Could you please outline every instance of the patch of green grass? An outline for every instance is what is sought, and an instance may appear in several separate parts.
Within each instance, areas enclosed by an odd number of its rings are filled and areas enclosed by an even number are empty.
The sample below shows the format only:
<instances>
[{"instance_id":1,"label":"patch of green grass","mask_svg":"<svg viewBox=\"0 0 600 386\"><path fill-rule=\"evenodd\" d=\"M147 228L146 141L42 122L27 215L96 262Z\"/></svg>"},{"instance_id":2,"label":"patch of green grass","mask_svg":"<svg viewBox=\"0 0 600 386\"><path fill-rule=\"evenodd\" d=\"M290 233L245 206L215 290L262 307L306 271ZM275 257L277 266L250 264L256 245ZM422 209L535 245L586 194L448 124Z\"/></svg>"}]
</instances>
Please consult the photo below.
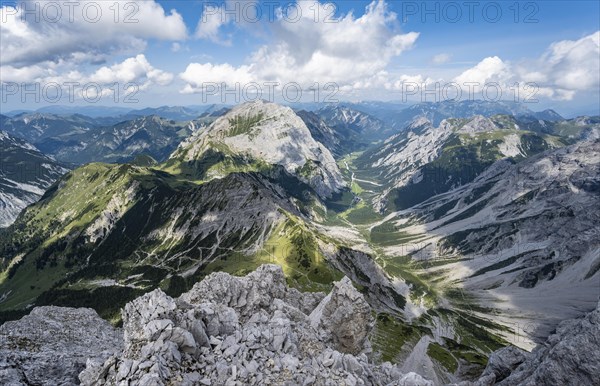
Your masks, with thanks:
<instances>
[{"instance_id":1,"label":"patch of green grass","mask_svg":"<svg viewBox=\"0 0 600 386\"><path fill-rule=\"evenodd\" d=\"M251 131L263 118L265 114L259 113L260 114L246 116L240 115L234 117L229 119L230 128L227 134L230 137L232 137L244 134L252 135Z\"/></svg>"},{"instance_id":2,"label":"patch of green grass","mask_svg":"<svg viewBox=\"0 0 600 386\"><path fill-rule=\"evenodd\" d=\"M318 169L312 160L306 160L306 162L302 166L297 168L296 172L299 176L303 177L308 180L309 179L313 176L315 171Z\"/></svg>"},{"instance_id":3,"label":"patch of green grass","mask_svg":"<svg viewBox=\"0 0 600 386\"><path fill-rule=\"evenodd\" d=\"M356 181L352 181L351 188L351 190L354 194L359 195L364 191L362 188Z\"/></svg>"},{"instance_id":4,"label":"patch of green grass","mask_svg":"<svg viewBox=\"0 0 600 386\"><path fill-rule=\"evenodd\" d=\"M462 311L457 311L456 325L457 333L461 338L461 343L467 346L476 348L486 353L490 353L503 347L509 344L504 339L490 332L489 330L504 331L508 331L507 328L491 322L490 321L481 319Z\"/></svg>"},{"instance_id":5,"label":"patch of green grass","mask_svg":"<svg viewBox=\"0 0 600 386\"><path fill-rule=\"evenodd\" d=\"M62 264L56 265L48 265L41 271L37 269L33 259L27 259L17 271L13 277L2 283L0 293L5 293L10 292L10 295L4 302L0 303L0 310L4 311L9 310L23 308L30 304L34 303L36 298L45 291L51 288L55 282L65 277L68 272Z\"/></svg>"},{"instance_id":6,"label":"patch of green grass","mask_svg":"<svg viewBox=\"0 0 600 386\"><path fill-rule=\"evenodd\" d=\"M426 331L419 327L405 323L397 319L393 316L385 313L378 313L375 318L376 324L370 339L374 351L381 353L381 360L397 363L399 355L402 351L403 346L407 343L416 343Z\"/></svg>"},{"instance_id":7,"label":"patch of green grass","mask_svg":"<svg viewBox=\"0 0 600 386\"><path fill-rule=\"evenodd\" d=\"M239 253L234 253L229 256L215 261L202 268L203 275L218 271L222 271L239 276L247 275L263 264L276 264L281 266L286 277L289 285L303 291L326 291L330 290L332 283L342 278L343 274L329 265L325 258L320 252L314 235L302 225L291 218L279 224L272 232L271 236L257 253L250 255Z\"/></svg>"},{"instance_id":8,"label":"patch of green grass","mask_svg":"<svg viewBox=\"0 0 600 386\"><path fill-rule=\"evenodd\" d=\"M434 342L428 344L427 353L429 357L435 360L439 363L451 373L455 373L458 367L457 361L454 357L450 352L440 345Z\"/></svg>"},{"instance_id":9,"label":"patch of green grass","mask_svg":"<svg viewBox=\"0 0 600 386\"><path fill-rule=\"evenodd\" d=\"M333 210L334 212L341 213L351 208L354 199L354 195L350 190L345 190L336 194L335 194L329 199L325 201L326 208Z\"/></svg>"},{"instance_id":10,"label":"patch of green grass","mask_svg":"<svg viewBox=\"0 0 600 386\"><path fill-rule=\"evenodd\" d=\"M437 292L431 284L425 280L422 279L411 267L411 258L408 256L400 256L402 257L385 258L385 262L381 264L385 271L393 277L398 277L403 279L411 288L410 295L413 300L418 302L422 298L428 306L433 307L437 304L438 296Z\"/></svg>"},{"instance_id":11,"label":"patch of green grass","mask_svg":"<svg viewBox=\"0 0 600 386\"><path fill-rule=\"evenodd\" d=\"M379 214L375 212L370 205L368 205L362 200L358 205L347 211L342 214L343 217L353 224L362 225L370 224L380 220L384 217Z\"/></svg>"},{"instance_id":12,"label":"patch of green grass","mask_svg":"<svg viewBox=\"0 0 600 386\"><path fill-rule=\"evenodd\" d=\"M388 221L372 228L370 234L370 240L375 244L382 246L392 246L405 244L416 241L423 238L423 235L416 235L401 231L402 226L395 225L392 221Z\"/></svg>"},{"instance_id":13,"label":"patch of green grass","mask_svg":"<svg viewBox=\"0 0 600 386\"><path fill-rule=\"evenodd\" d=\"M182 156L176 159L171 159L159 167L160 171L165 173L172 180L169 184L174 185L178 180L189 184L203 184L218 178L222 178L230 174L237 173L251 173L255 172L267 176L274 174L277 169L282 167L276 165L272 165L261 159L257 159L246 155L235 154L224 143L216 142L209 142L204 151L198 158L191 160L187 160Z\"/></svg>"},{"instance_id":14,"label":"patch of green grass","mask_svg":"<svg viewBox=\"0 0 600 386\"><path fill-rule=\"evenodd\" d=\"M144 167L152 167L157 165L158 163L152 156L145 154L139 154L135 156L135 157L131 162L132 165Z\"/></svg>"},{"instance_id":15,"label":"patch of green grass","mask_svg":"<svg viewBox=\"0 0 600 386\"><path fill-rule=\"evenodd\" d=\"M487 364L488 360L487 356L484 355L470 347L463 344L459 343L452 339L444 338L444 345L452 354L456 359L460 359L472 365L478 365L482 371Z\"/></svg>"}]
</instances>

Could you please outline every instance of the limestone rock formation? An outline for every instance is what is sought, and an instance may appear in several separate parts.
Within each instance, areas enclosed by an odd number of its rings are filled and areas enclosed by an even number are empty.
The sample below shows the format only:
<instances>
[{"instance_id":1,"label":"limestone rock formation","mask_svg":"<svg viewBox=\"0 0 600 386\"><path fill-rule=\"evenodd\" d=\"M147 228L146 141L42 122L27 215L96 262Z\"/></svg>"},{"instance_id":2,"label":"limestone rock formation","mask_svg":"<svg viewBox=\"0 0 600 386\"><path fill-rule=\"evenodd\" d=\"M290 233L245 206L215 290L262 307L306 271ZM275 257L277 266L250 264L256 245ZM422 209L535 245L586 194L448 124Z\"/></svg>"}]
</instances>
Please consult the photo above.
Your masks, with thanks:
<instances>
[{"instance_id":1,"label":"limestone rock formation","mask_svg":"<svg viewBox=\"0 0 600 386\"><path fill-rule=\"evenodd\" d=\"M178 299L172 299L160 290L148 293L128 304L123 311L125 348L123 352L104 361L91 360L79 377L83 385L292 385L434 385L415 374L402 374L397 366L387 363L376 365L370 362L367 353L370 347L366 338L372 326L369 306L347 278L335 284L332 292L326 297L321 293L303 293L287 288L281 267L273 265L264 265L246 277L239 278L223 273L213 273Z\"/></svg>"},{"instance_id":2,"label":"limestone rock formation","mask_svg":"<svg viewBox=\"0 0 600 386\"><path fill-rule=\"evenodd\" d=\"M368 346L367 334L374 323L371 313L371 308L360 293L354 288L350 280L346 277L339 282L335 283L333 290L312 312L309 317L311 326L323 332L322 339L326 341L331 341L337 350L345 353L358 354Z\"/></svg>"},{"instance_id":3,"label":"limestone rock formation","mask_svg":"<svg viewBox=\"0 0 600 386\"><path fill-rule=\"evenodd\" d=\"M17 321L8 322L0 326L0 384L13 386L24 385L46 385L50 386L78 384L78 375L86 366L86 361L103 363L107 358L121 350L123 346L122 331L114 328L106 321L100 318L94 310L85 308L76 309L50 306L36 308L28 315Z\"/></svg>"},{"instance_id":4,"label":"limestone rock formation","mask_svg":"<svg viewBox=\"0 0 600 386\"><path fill-rule=\"evenodd\" d=\"M219 152L224 156L234 156L272 165L280 165L289 173L311 186L321 198L329 198L347 187L335 160L328 149L322 144L314 139L309 129L299 116L291 108L260 100L237 105L226 114L220 117L204 130L197 131L180 144L179 148L171 155L170 160L185 163L205 159L210 153ZM210 174L204 178L220 177L220 173Z\"/></svg>"},{"instance_id":5,"label":"limestone rock formation","mask_svg":"<svg viewBox=\"0 0 600 386\"><path fill-rule=\"evenodd\" d=\"M368 337L373 325L370 306L347 278L335 283L331 293L303 293L287 287L281 268L275 265L264 265L245 277L235 277L225 273L213 273L175 300L158 289L142 296L127 304L122 313L124 325L122 330L112 327L92 310L55 307L38 307L19 321L9 322L0 327L0 385L140 385L147 386L170 385L350 385L434 386L431 382L414 373L403 374L399 366L388 363L376 364L371 361ZM460 382L458 386L484 386L593 385L598 378L600 366L600 305L585 317L563 322L545 343L530 353L508 346L493 353L483 374L476 382Z\"/></svg>"},{"instance_id":6,"label":"limestone rock formation","mask_svg":"<svg viewBox=\"0 0 600 386\"><path fill-rule=\"evenodd\" d=\"M585 385L596 385L600 376L600 317L600 302L596 310L579 319L568 320L561 323L554 334L550 335L546 343L537 347L528 357L525 362L518 367L504 380L497 385L506 386Z\"/></svg>"}]
</instances>

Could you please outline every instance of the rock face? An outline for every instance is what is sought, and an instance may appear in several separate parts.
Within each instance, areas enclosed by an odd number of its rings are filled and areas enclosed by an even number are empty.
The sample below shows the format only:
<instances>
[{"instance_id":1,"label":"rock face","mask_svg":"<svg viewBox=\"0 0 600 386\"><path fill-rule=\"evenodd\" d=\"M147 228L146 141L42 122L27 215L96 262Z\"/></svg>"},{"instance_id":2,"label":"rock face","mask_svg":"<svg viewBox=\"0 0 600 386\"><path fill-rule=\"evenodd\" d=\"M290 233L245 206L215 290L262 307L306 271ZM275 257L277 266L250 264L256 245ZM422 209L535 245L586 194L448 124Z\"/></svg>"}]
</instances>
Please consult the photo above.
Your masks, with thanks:
<instances>
[{"instance_id":1,"label":"rock face","mask_svg":"<svg viewBox=\"0 0 600 386\"><path fill-rule=\"evenodd\" d=\"M325 333L322 339L326 341L331 341L336 349L345 353L358 354L365 349L368 344L367 335L369 329L373 327L373 319L370 313L370 307L365 300L362 295L357 292L349 279L346 276L343 280L335 284L333 291L313 310L309 317L310 323L312 327Z\"/></svg>"},{"instance_id":2,"label":"rock face","mask_svg":"<svg viewBox=\"0 0 600 386\"><path fill-rule=\"evenodd\" d=\"M513 346L508 346L497 351L491 354L489 358L488 363L483 373L479 379L474 385L479 386L488 385L490 386L505 379L510 375L512 371L526 360L528 353L520 349ZM473 386L474 383L464 382L459 385L462 386Z\"/></svg>"},{"instance_id":3,"label":"rock face","mask_svg":"<svg viewBox=\"0 0 600 386\"><path fill-rule=\"evenodd\" d=\"M386 249L387 254L405 255L408 249L415 259L423 260L457 258L466 260L427 269L427 274L453 287L458 282L486 307L496 309L492 320L514 331L519 324L518 339L507 338L523 349L530 350L544 341L562 320L573 318L596 309L600 287L600 213L598 206L600 187L600 141L580 141L572 145L545 152L517 163L506 160L495 162L470 183L436 196L389 221L394 226L402 224L402 231L414 237L426 234L431 237L425 242L417 242L400 248L393 246Z\"/></svg>"},{"instance_id":4,"label":"rock face","mask_svg":"<svg viewBox=\"0 0 600 386\"><path fill-rule=\"evenodd\" d=\"M402 374L397 367L388 363L378 366L369 362L366 354L371 350L366 337L372 326L370 308L348 279L338 282L328 297L321 293L303 293L287 288L281 267L273 265L264 265L246 277L240 278L223 273L214 273L177 299L170 298L160 290L148 293L128 304L123 312L125 346L123 352L104 361L90 360L80 377L82 385L167 385L341 385L433 385L414 373Z\"/></svg>"},{"instance_id":5,"label":"rock face","mask_svg":"<svg viewBox=\"0 0 600 386\"><path fill-rule=\"evenodd\" d=\"M542 386L565 385L595 385L600 377L600 322L600 302L596 310L579 319L568 320L561 323L554 334L550 335L545 344L539 346L530 354L513 347L507 347L493 353L490 357L489 362L481 378L476 383L464 382L459 386Z\"/></svg>"},{"instance_id":6,"label":"rock face","mask_svg":"<svg viewBox=\"0 0 600 386\"><path fill-rule=\"evenodd\" d=\"M503 386L576 385L591 385L596 384L600 378L600 323L600 302L598 308L581 319L569 320L560 324L555 334L551 335L544 346L540 346L532 352L525 362L512 372L510 376L498 384Z\"/></svg>"},{"instance_id":7,"label":"rock face","mask_svg":"<svg viewBox=\"0 0 600 386\"><path fill-rule=\"evenodd\" d=\"M87 360L102 362L122 349L123 343L122 332L100 318L94 310L84 308L78 309L58 307L38 307L20 320L6 323L0 327L0 384L13 386L22 385L71 385L78 384L78 374L85 368Z\"/></svg>"},{"instance_id":8,"label":"rock face","mask_svg":"<svg viewBox=\"0 0 600 386\"><path fill-rule=\"evenodd\" d=\"M10 135L4 131L0 131L0 228L7 227L12 224L22 209L38 200L55 181L68 171L55 160L43 154L34 146L19 138Z\"/></svg>"},{"instance_id":9,"label":"rock face","mask_svg":"<svg viewBox=\"0 0 600 386\"><path fill-rule=\"evenodd\" d=\"M256 101L238 105L226 114L220 117L205 130L198 131L183 142L172 155L170 161L175 162L192 163L196 161L208 162L211 158L217 157L251 160L260 164L279 165L303 182L311 186L321 198L328 198L344 189L346 185L334 158L326 147L314 139L309 129L299 116L295 114L291 108L263 101ZM213 170L204 178L219 177L221 173Z\"/></svg>"}]
</instances>

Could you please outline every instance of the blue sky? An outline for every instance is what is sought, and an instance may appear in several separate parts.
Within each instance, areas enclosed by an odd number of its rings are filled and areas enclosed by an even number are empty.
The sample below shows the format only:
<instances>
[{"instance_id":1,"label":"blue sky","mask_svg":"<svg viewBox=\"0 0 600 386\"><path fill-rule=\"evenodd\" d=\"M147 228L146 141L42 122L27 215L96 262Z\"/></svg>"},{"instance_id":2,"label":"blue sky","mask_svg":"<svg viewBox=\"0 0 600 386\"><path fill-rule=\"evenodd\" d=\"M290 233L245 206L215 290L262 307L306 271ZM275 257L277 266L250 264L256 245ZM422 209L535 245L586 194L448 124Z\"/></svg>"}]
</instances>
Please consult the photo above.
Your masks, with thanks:
<instances>
[{"instance_id":1,"label":"blue sky","mask_svg":"<svg viewBox=\"0 0 600 386\"><path fill-rule=\"evenodd\" d=\"M0 80L3 84L2 111L54 104L121 104L134 101L132 108L166 105L190 105L224 101L234 104L236 97L224 98L222 90L213 91L212 84L235 91L240 102L253 95L253 91L240 91L245 86L258 83L266 100L267 82L277 82L273 95L278 102L300 93L303 100L324 99L329 93L325 83L335 84L335 100L384 100L400 102L434 101L448 97L439 90L453 82L463 86L461 98L487 96L499 86L504 99L538 100L531 108L537 111L551 106L564 114L599 113L600 7L598 1L472 2L472 8L465 2L340 1L331 3L307 1L301 3L270 1L174 1L168 0L120 1L117 14L112 2L81 1L71 11L59 0L61 17L53 5L28 0L24 3L1 1ZM83 9L104 11L94 23L83 15ZM39 84L41 99L22 92ZM471 96L464 95L464 84L477 83ZM63 98L52 98L58 84ZM93 84L83 99L81 88ZM124 92L138 90L127 101ZM533 97L527 84L537 87ZM315 84L321 89L318 97L314 94ZM258 8L261 14L248 20ZM64 84L77 83L72 90Z\"/></svg>"}]
</instances>

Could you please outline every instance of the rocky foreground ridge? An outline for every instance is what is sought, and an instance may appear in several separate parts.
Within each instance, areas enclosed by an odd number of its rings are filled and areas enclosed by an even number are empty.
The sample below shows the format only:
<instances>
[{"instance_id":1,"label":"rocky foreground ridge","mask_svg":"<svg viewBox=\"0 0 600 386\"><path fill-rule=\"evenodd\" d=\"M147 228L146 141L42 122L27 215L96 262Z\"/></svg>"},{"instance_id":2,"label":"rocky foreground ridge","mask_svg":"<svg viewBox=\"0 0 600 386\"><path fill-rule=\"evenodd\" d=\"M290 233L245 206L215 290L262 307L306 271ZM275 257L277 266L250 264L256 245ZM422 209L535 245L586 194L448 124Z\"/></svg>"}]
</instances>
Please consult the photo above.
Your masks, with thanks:
<instances>
[{"instance_id":1,"label":"rocky foreground ridge","mask_svg":"<svg viewBox=\"0 0 600 386\"><path fill-rule=\"evenodd\" d=\"M372 310L347 277L336 283L330 293L303 293L287 287L281 268L275 265L264 265L245 277L235 277L225 273L213 273L175 300L157 289L127 304L122 312L123 329L115 328L97 316L93 310L52 307L37 307L27 317L0 326L0 384L5 385L195 385L389 385L418 386L435 384L414 373L403 374L395 364L371 362L369 334L373 326ZM600 371L600 307L583 318L563 322L545 344L529 354L511 346L493 353L481 378L475 382L462 382L458 386L519 385L592 385Z\"/></svg>"},{"instance_id":2,"label":"rocky foreground ridge","mask_svg":"<svg viewBox=\"0 0 600 386\"><path fill-rule=\"evenodd\" d=\"M370 347L368 335L374 324L370 306L347 278L336 283L330 294L301 292L287 287L282 269L274 265L264 265L245 277L235 277L225 273L213 273L176 300L158 290L148 293L127 304L123 311L123 340L106 340L93 338L100 335L116 336L120 329L113 329L89 310L48 307L37 308L28 316L19 321L7 323L0 327L0 358L8 358L0 366L0 384L18 385L31 383L53 385L81 384L86 385L394 385L434 385L413 373L403 374L395 364L374 365L369 359ZM54 315L64 310L64 320L49 323L56 331L69 331L69 336L78 339L78 344L69 345L52 342L53 332L44 335L46 343L36 347L26 344L29 330L39 329L43 322L39 317L45 314ZM98 324L80 323L81 315L97 320ZM63 363L53 365L58 355ZM67 338L56 336L57 341Z\"/></svg>"}]
</instances>

